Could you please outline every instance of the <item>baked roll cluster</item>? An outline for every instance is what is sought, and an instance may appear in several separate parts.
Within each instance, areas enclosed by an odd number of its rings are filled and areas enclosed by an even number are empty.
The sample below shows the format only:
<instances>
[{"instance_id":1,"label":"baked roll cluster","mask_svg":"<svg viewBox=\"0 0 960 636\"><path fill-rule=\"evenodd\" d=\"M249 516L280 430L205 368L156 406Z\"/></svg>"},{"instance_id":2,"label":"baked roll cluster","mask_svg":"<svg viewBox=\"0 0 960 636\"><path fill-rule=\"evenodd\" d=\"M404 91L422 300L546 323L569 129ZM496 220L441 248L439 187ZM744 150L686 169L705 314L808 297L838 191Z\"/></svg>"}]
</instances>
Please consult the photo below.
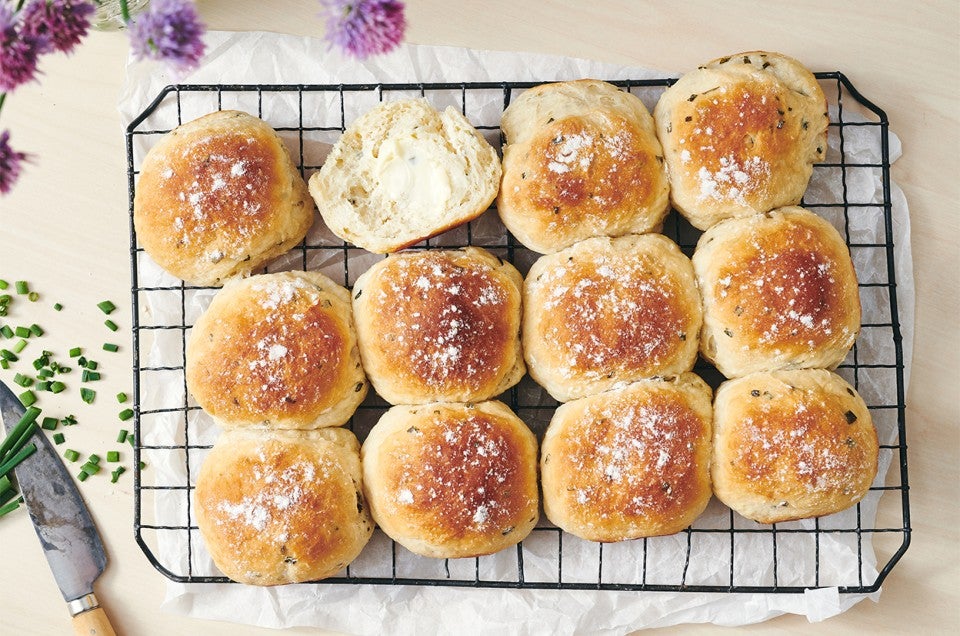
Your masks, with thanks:
<instances>
[{"instance_id":1,"label":"baked roll cluster","mask_svg":"<svg viewBox=\"0 0 960 636\"><path fill-rule=\"evenodd\" d=\"M308 188L331 232L371 252L389 254L360 276L350 291L316 272L250 273L303 238L314 216L308 190L276 134L260 119L226 110L179 127L157 145L144 160L135 201L135 229L145 249L167 271L191 283L223 286L189 334L184 371L191 396L224 430L199 471L195 494L198 526L217 566L233 580L264 586L333 576L359 554L376 525L413 553L436 558L478 557L517 544L540 520L539 470L545 516L563 530L593 542L619 541L680 532L703 512L712 494L746 518L770 523L838 512L863 498L876 474L878 445L868 409L852 386L830 371L843 360L861 329L858 285L848 248L830 223L797 206L826 144L825 99L814 76L794 60L775 53L751 52L715 60L680 78L662 96L652 116L638 97L593 79L545 84L520 93L502 114L503 159L455 108L439 112L422 99L384 102L348 126ZM541 254L524 278L514 266L481 248L400 251L478 216L495 200L502 223L522 245ZM498 397L528 372L560 404L546 430L539 458L536 436ZM362 443L343 427L369 392L367 381L391 406ZM659 231L670 204L703 231L691 260ZM699 354L729 379L715 392L692 371Z\"/></svg>"}]
</instances>

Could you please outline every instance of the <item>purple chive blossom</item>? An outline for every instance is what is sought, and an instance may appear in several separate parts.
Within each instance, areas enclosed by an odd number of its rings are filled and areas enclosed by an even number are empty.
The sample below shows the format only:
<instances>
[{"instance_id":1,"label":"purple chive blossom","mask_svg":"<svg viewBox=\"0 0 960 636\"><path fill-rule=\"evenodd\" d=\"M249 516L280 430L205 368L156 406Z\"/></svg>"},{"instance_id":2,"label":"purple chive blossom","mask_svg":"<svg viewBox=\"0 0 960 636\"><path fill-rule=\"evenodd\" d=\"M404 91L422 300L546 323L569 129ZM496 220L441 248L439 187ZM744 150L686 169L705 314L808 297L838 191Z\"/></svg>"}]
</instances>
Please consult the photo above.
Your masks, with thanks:
<instances>
[{"instance_id":1,"label":"purple chive blossom","mask_svg":"<svg viewBox=\"0 0 960 636\"><path fill-rule=\"evenodd\" d=\"M16 152L9 146L9 131L5 130L0 135L0 194L7 194L12 188L20 173L22 162L27 159L27 154L20 152Z\"/></svg>"},{"instance_id":2,"label":"purple chive blossom","mask_svg":"<svg viewBox=\"0 0 960 636\"><path fill-rule=\"evenodd\" d=\"M37 59L42 43L34 36L25 35L18 32L14 11L8 4L0 4L0 92L9 92L24 83L33 79L37 70Z\"/></svg>"},{"instance_id":3,"label":"purple chive blossom","mask_svg":"<svg viewBox=\"0 0 960 636\"><path fill-rule=\"evenodd\" d=\"M364 59L374 54L386 53L398 45L403 38L406 26L403 3L393 0L320 0L323 7L322 15L326 20L326 40L351 55L359 59Z\"/></svg>"},{"instance_id":4,"label":"purple chive blossom","mask_svg":"<svg viewBox=\"0 0 960 636\"><path fill-rule=\"evenodd\" d=\"M152 0L148 10L135 18L130 27L131 47L136 58L143 59L154 59L169 63L180 71L187 71L197 66L204 53L205 46L202 39L205 29L199 18L193 3L186 0Z\"/></svg>"},{"instance_id":5,"label":"purple chive blossom","mask_svg":"<svg viewBox=\"0 0 960 636\"><path fill-rule=\"evenodd\" d=\"M71 52L87 33L90 26L90 18L95 10L93 3L80 0L34 0L24 8L21 16L22 26L22 37L33 37L41 43L40 53L46 53L54 51Z\"/></svg>"}]
</instances>

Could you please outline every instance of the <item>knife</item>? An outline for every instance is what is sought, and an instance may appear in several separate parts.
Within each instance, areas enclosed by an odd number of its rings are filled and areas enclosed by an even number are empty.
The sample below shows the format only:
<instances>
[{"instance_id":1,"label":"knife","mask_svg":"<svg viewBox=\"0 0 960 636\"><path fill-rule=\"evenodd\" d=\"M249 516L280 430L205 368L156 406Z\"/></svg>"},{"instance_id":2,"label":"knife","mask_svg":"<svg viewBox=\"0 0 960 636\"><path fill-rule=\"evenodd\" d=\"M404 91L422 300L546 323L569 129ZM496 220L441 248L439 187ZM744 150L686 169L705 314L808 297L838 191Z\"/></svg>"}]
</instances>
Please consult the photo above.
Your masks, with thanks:
<instances>
[{"instance_id":1,"label":"knife","mask_svg":"<svg viewBox=\"0 0 960 636\"><path fill-rule=\"evenodd\" d=\"M76 634L103 636L116 636L106 615L93 593L93 584L103 571L106 564L106 557L101 539L75 483L45 435L37 432L32 439L38 450L22 461L14 470L19 489L55 579L68 605ZM0 413L5 429L9 432L23 417L25 410L19 400L4 383L0 382Z\"/></svg>"}]
</instances>

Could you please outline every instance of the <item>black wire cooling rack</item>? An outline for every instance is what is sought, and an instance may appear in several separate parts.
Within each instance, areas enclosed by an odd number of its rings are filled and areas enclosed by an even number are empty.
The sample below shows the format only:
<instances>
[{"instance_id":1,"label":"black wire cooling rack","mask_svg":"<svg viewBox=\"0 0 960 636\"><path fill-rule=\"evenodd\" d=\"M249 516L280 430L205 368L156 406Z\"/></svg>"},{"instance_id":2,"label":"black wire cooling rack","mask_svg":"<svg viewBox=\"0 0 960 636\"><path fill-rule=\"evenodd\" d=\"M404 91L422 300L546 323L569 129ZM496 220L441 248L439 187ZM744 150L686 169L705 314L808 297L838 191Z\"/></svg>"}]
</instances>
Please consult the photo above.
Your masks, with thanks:
<instances>
[{"instance_id":1,"label":"black wire cooling rack","mask_svg":"<svg viewBox=\"0 0 960 636\"><path fill-rule=\"evenodd\" d=\"M881 439L881 465L888 468L861 503L844 513L807 521L762 525L743 519L714 500L700 519L677 535L610 544L586 543L543 521L520 545L488 557L441 561L414 556L377 531L360 557L340 574L323 583L605 590L798 593L810 588L835 587L846 594L875 592L909 546L910 526L905 429L904 360L898 311L890 173L890 146L887 115L859 93L841 72L817 73L831 106L827 160L817 165L803 205L829 219L844 234L858 272L873 272L859 281L864 314L860 339L837 372L857 387L869 407ZM330 85L169 85L127 128L132 283L136 458L149 464L135 473L134 535L149 561L167 577L179 582L228 582L207 559L190 500L195 476L216 432L188 394L184 377L185 343L192 324L214 289L189 286L159 272L137 243L132 217L138 169L146 150L176 125L221 108L246 110L267 120L281 134L305 178L320 167L326 152L350 121L382 100L423 95L436 106L455 105L498 148L500 143L499 118L513 97L534 83L488 82ZM348 287L371 261L365 253L328 234L320 219L303 243L263 271L318 269ZM536 257L506 233L492 210L477 220L413 248L430 249L478 245L512 262L524 273ZM501 397L541 437L556 405L527 378ZM388 405L372 392L348 425L361 439ZM663 230L690 256L700 233L672 211ZM651 108L671 79L611 82L641 98ZM723 378L702 360L695 369L714 386ZM864 142L880 160L862 158Z\"/></svg>"}]
</instances>

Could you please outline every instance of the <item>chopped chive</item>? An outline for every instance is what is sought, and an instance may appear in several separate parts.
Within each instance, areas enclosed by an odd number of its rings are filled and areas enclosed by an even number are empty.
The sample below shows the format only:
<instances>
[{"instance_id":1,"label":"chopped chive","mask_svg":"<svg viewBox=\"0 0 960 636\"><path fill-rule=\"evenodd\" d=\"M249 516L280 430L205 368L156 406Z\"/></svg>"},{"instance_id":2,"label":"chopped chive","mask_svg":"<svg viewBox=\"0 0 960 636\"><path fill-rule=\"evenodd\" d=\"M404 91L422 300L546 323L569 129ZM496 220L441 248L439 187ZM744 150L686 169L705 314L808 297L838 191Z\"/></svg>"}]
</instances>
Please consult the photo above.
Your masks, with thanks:
<instances>
[{"instance_id":1,"label":"chopped chive","mask_svg":"<svg viewBox=\"0 0 960 636\"><path fill-rule=\"evenodd\" d=\"M1 368L5 370L9 369L9 361L5 358L0 358L0 368Z\"/></svg>"},{"instance_id":2,"label":"chopped chive","mask_svg":"<svg viewBox=\"0 0 960 636\"><path fill-rule=\"evenodd\" d=\"M122 466L118 466L111 474L111 483L116 483L120 475L125 472L125 468Z\"/></svg>"},{"instance_id":3,"label":"chopped chive","mask_svg":"<svg viewBox=\"0 0 960 636\"><path fill-rule=\"evenodd\" d=\"M61 423L65 426L71 426L77 424L77 418L71 414L61 418Z\"/></svg>"},{"instance_id":4,"label":"chopped chive","mask_svg":"<svg viewBox=\"0 0 960 636\"><path fill-rule=\"evenodd\" d=\"M4 290L8 288L9 284L6 280L0 279L0 290Z\"/></svg>"},{"instance_id":5,"label":"chopped chive","mask_svg":"<svg viewBox=\"0 0 960 636\"><path fill-rule=\"evenodd\" d=\"M96 474L100 472L101 468L99 464L88 461L88 462L81 466L81 470L89 474Z\"/></svg>"},{"instance_id":6,"label":"chopped chive","mask_svg":"<svg viewBox=\"0 0 960 636\"><path fill-rule=\"evenodd\" d=\"M119 350L119 346L115 344L111 343L104 343L103 346L103 350L110 352L116 352Z\"/></svg>"},{"instance_id":7,"label":"chopped chive","mask_svg":"<svg viewBox=\"0 0 960 636\"><path fill-rule=\"evenodd\" d=\"M21 326L17 326L14 331L16 337L23 338L28 338L31 336L31 332L29 328Z\"/></svg>"},{"instance_id":8,"label":"chopped chive","mask_svg":"<svg viewBox=\"0 0 960 636\"><path fill-rule=\"evenodd\" d=\"M88 361L87 360L85 356L80 356L77 361L77 364L82 367L86 367Z\"/></svg>"},{"instance_id":9,"label":"chopped chive","mask_svg":"<svg viewBox=\"0 0 960 636\"><path fill-rule=\"evenodd\" d=\"M35 389L38 391L50 391L51 384L48 380L44 380L36 382Z\"/></svg>"},{"instance_id":10,"label":"chopped chive","mask_svg":"<svg viewBox=\"0 0 960 636\"><path fill-rule=\"evenodd\" d=\"M86 480L89 476L89 475L85 470L81 470L81 472L77 474L77 479L82 482Z\"/></svg>"},{"instance_id":11,"label":"chopped chive","mask_svg":"<svg viewBox=\"0 0 960 636\"><path fill-rule=\"evenodd\" d=\"M140 470L146 469L147 465L145 461L140 461L138 465Z\"/></svg>"},{"instance_id":12,"label":"chopped chive","mask_svg":"<svg viewBox=\"0 0 960 636\"><path fill-rule=\"evenodd\" d=\"M20 386L25 388L29 387L33 384L34 380L28 376L26 376L20 373L17 373L14 378L14 382Z\"/></svg>"},{"instance_id":13,"label":"chopped chive","mask_svg":"<svg viewBox=\"0 0 960 636\"><path fill-rule=\"evenodd\" d=\"M115 463L120 461L120 456L119 451L107 451L107 462Z\"/></svg>"},{"instance_id":14,"label":"chopped chive","mask_svg":"<svg viewBox=\"0 0 960 636\"><path fill-rule=\"evenodd\" d=\"M56 394L61 392L66 389L66 385L62 382L58 381L54 381L50 383L50 391Z\"/></svg>"},{"instance_id":15,"label":"chopped chive","mask_svg":"<svg viewBox=\"0 0 960 636\"><path fill-rule=\"evenodd\" d=\"M87 370L93 371L97 369L99 365L97 361L90 359L92 360L88 360L85 366Z\"/></svg>"},{"instance_id":16,"label":"chopped chive","mask_svg":"<svg viewBox=\"0 0 960 636\"><path fill-rule=\"evenodd\" d=\"M89 381L97 381L101 379L101 374L98 372L85 369L82 375L82 381L86 382Z\"/></svg>"},{"instance_id":17,"label":"chopped chive","mask_svg":"<svg viewBox=\"0 0 960 636\"><path fill-rule=\"evenodd\" d=\"M90 404L94 402L96 395L96 391L93 390L86 387L82 387L80 391L81 398L85 403Z\"/></svg>"},{"instance_id":18,"label":"chopped chive","mask_svg":"<svg viewBox=\"0 0 960 636\"><path fill-rule=\"evenodd\" d=\"M74 358L80 356L82 352L82 348L78 347L74 347L69 350L69 357Z\"/></svg>"},{"instance_id":19,"label":"chopped chive","mask_svg":"<svg viewBox=\"0 0 960 636\"><path fill-rule=\"evenodd\" d=\"M55 303L53 306L54 310L59 312L60 311L63 309L63 305L59 303Z\"/></svg>"},{"instance_id":20,"label":"chopped chive","mask_svg":"<svg viewBox=\"0 0 960 636\"><path fill-rule=\"evenodd\" d=\"M0 357L10 362L15 362L19 360L19 357L13 352L6 349L0 349Z\"/></svg>"},{"instance_id":21,"label":"chopped chive","mask_svg":"<svg viewBox=\"0 0 960 636\"><path fill-rule=\"evenodd\" d=\"M121 411L118 416L121 421L126 421L132 418L134 414L133 410L128 408Z\"/></svg>"},{"instance_id":22,"label":"chopped chive","mask_svg":"<svg viewBox=\"0 0 960 636\"><path fill-rule=\"evenodd\" d=\"M58 432L53 435L53 440L55 444L59 445L63 443L64 443L65 439L64 433Z\"/></svg>"},{"instance_id":23,"label":"chopped chive","mask_svg":"<svg viewBox=\"0 0 960 636\"><path fill-rule=\"evenodd\" d=\"M36 403L37 398L34 392L30 390L28 390L19 394L18 397L23 405L23 406L28 407Z\"/></svg>"},{"instance_id":24,"label":"chopped chive","mask_svg":"<svg viewBox=\"0 0 960 636\"><path fill-rule=\"evenodd\" d=\"M56 430L59 424L59 419L52 417L44 417L41 423L41 428L48 430Z\"/></svg>"},{"instance_id":25,"label":"chopped chive","mask_svg":"<svg viewBox=\"0 0 960 636\"><path fill-rule=\"evenodd\" d=\"M104 313L108 315L114 311L116 307L111 301L106 300L96 304Z\"/></svg>"},{"instance_id":26,"label":"chopped chive","mask_svg":"<svg viewBox=\"0 0 960 636\"><path fill-rule=\"evenodd\" d=\"M78 451L71 449L67 449L64 453L64 457L71 462L75 462L79 459L80 455Z\"/></svg>"},{"instance_id":27,"label":"chopped chive","mask_svg":"<svg viewBox=\"0 0 960 636\"><path fill-rule=\"evenodd\" d=\"M120 328L113 321L108 319L108 320L104 321L104 323L107 327L109 329L114 332L118 330Z\"/></svg>"},{"instance_id":28,"label":"chopped chive","mask_svg":"<svg viewBox=\"0 0 960 636\"><path fill-rule=\"evenodd\" d=\"M127 401L128 397L126 393L125 392L121 392L116 395L118 403L123 403Z\"/></svg>"},{"instance_id":29,"label":"chopped chive","mask_svg":"<svg viewBox=\"0 0 960 636\"><path fill-rule=\"evenodd\" d=\"M28 343L26 339L22 339L16 343L12 348L13 352L17 354L21 353Z\"/></svg>"},{"instance_id":30,"label":"chopped chive","mask_svg":"<svg viewBox=\"0 0 960 636\"><path fill-rule=\"evenodd\" d=\"M9 325L3 325L0 329L0 333L6 338L10 338L14 337L15 333L14 333L13 329L11 329Z\"/></svg>"},{"instance_id":31,"label":"chopped chive","mask_svg":"<svg viewBox=\"0 0 960 636\"><path fill-rule=\"evenodd\" d=\"M125 429L121 429L118 434L117 441L118 443L122 443L126 442L127 437L130 433Z\"/></svg>"},{"instance_id":32,"label":"chopped chive","mask_svg":"<svg viewBox=\"0 0 960 636\"><path fill-rule=\"evenodd\" d=\"M17 294L24 295L29 293L29 286L27 282L22 280L15 282L15 289Z\"/></svg>"},{"instance_id":33,"label":"chopped chive","mask_svg":"<svg viewBox=\"0 0 960 636\"><path fill-rule=\"evenodd\" d=\"M135 447L135 436L132 434L128 434L127 438L127 442L129 443L131 447Z\"/></svg>"},{"instance_id":34,"label":"chopped chive","mask_svg":"<svg viewBox=\"0 0 960 636\"><path fill-rule=\"evenodd\" d=\"M100 464L99 463L101 459L100 456L94 453L95 454L91 454L88 458L88 463L96 464Z\"/></svg>"},{"instance_id":35,"label":"chopped chive","mask_svg":"<svg viewBox=\"0 0 960 636\"><path fill-rule=\"evenodd\" d=\"M1 517L17 509L22 501L22 497L15 500L0 507L0 517Z\"/></svg>"},{"instance_id":36,"label":"chopped chive","mask_svg":"<svg viewBox=\"0 0 960 636\"><path fill-rule=\"evenodd\" d=\"M38 372L37 377L45 380L50 378L54 376L54 373L50 370L45 368L41 368Z\"/></svg>"},{"instance_id":37,"label":"chopped chive","mask_svg":"<svg viewBox=\"0 0 960 636\"><path fill-rule=\"evenodd\" d=\"M0 478L0 482L6 481L6 486L1 488L0 489L0 506L5 505L18 494L9 481L8 477Z\"/></svg>"},{"instance_id":38,"label":"chopped chive","mask_svg":"<svg viewBox=\"0 0 960 636\"><path fill-rule=\"evenodd\" d=\"M44 330L38 325L34 323L30 325L29 330L33 335L39 337L44 335Z\"/></svg>"},{"instance_id":39,"label":"chopped chive","mask_svg":"<svg viewBox=\"0 0 960 636\"><path fill-rule=\"evenodd\" d=\"M39 293L34 291L30 291L28 295L28 299L32 302L36 302L40 297Z\"/></svg>"}]
</instances>

